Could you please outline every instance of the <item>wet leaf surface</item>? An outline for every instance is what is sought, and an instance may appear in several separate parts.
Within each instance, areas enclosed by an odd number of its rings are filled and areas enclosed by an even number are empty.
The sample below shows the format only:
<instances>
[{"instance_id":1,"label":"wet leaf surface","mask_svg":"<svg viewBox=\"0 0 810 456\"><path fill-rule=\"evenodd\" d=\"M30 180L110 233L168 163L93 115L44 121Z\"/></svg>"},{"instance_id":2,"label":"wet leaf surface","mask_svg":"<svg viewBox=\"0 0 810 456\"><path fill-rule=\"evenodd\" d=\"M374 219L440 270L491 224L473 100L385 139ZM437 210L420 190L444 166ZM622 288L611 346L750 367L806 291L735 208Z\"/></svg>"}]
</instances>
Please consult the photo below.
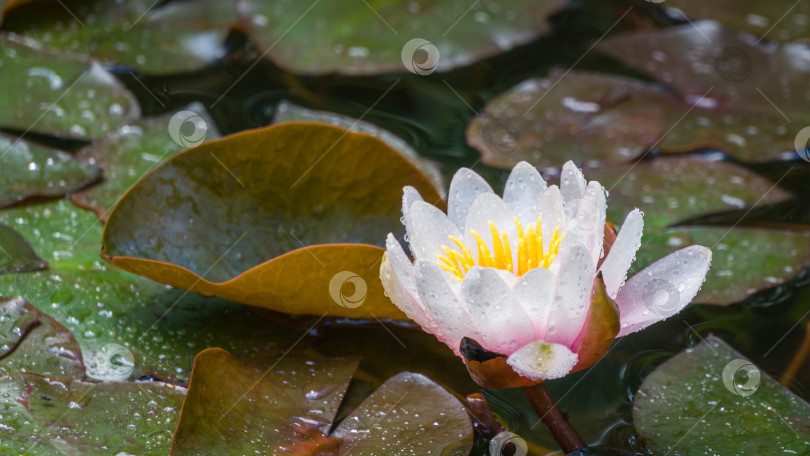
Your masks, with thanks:
<instances>
[{"instance_id":1,"label":"wet leaf surface","mask_svg":"<svg viewBox=\"0 0 810 456\"><path fill-rule=\"evenodd\" d=\"M51 317L41 312L23 299L18 297L0 297L0 375L8 375L18 373L31 373L46 376L83 379L85 371L79 346L70 331Z\"/></svg>"},{"instance_id":2,"label":"wet leaf surface","mask_svg":"<svg viewBox=\"0 0 810 456\"><path fill-rule=\"evenodd\" d=\"M710 337L703 342L675 356L660 366L646 378L635 396L633 418L635 427L655 452L678 454L689 456L724 454L805 454L810 448L810 405L780 385L734 349L718 338Z\"/></svg>"},{"instance_id":3,"label":"wet leaf surface","mask_svg":"<svg viewBox=\"0 0 810 456\"><path fill-rule=\"evenodd\" d=\"M67 455L96 454L102 448L110 454L166 455L169 449L172 429L177 420L184 393L183 389L167 384L155 382L127 383L89 383L76 380L54 378L50 379L34 375L21 374L0 378L0 423L0 451L6 454L45 455L63 454Z\"/></svg>"},{"instance_id":4,"label":"wet leaf surface","mask_svg":"<svg viewBox=\"0 0 810 456\"><path fill-rule=\"evenodd\" d=\"M138 117L140 108L133 95L109 73L97 64L43 50L38 44L14 35L0 35L0 70L3 74L3 83L0 87L0 126L27 132L40 133L60 137L86 140L100 136L126 122Z\"/></svg>"},{"instance_id":5,"label":"wet leaf surface","mask_svg":"<svg viewBox=\"0 0 810 456\"><path fill-rule=\"evenodd\" d=\"M188 383L193 357L200 351L213 345L220 345L239 355L265 350L272 351L278 346L288 347L302 334L297 330L256 316L243 306L216 298L208 298L182 290L178 290L120 270L103 262L98 255L102 227L93 213L77 208L64 199L34 206L16 207L0 211L0 220L18 229L38 253L50 261L50 269L40 272L0 276L0 296L20 295L67 327L75 336L86 359L112 343L125 347L133 354L134 366L128 378L133 379L146 375L177 383Z\"/></svg>"},{"instance_id":6,"label":"wet leaf surface","mask_svg":"<svg viewBox=\"0 0 810 456\"><path fill-rule=\"evenodd\" d=\"M141 177L158 164L187 147L191 147L203 141L218 138L219 134L215 124L200 103L194 103L174 113L147 117L128 124L85 147L76 154L76 159L90 165L102 167L104 174L103 182L86 189L71 194L71 201L82 207L93 210L104 220L112 209L116 201Z\"/></svg>"},{"instance_id":7,"label":"wet leaf surface","mask_svg":"<svg viewBox=\"0 0 810 456\"><path fill-rule=\"evenodd\" d=\"M91 164L77 162L73 157L62 151L33 143L20 138L0 133L0 167L4 171L0 177L0 207L16 203L32 196L59 196L87 185L100 177L101 169Z\"/></svg>"},{"instance_id":8,"label":"wet leaf surface","mask_svg":"<svg viewBox=\"0 0 810 456\"><path fill-rule=\"evenodd\" d=\"M379 279L380 244L388 232L400 229L401 188L413 184L428 201L442 201L428 179L405 158L376 138L321 124L289 123L246 132L203 144L174 156L142 179L121 200L110 215L104 231L102 255L115 265L162 282L202 293L291 314L329 315L353 317L403 318L401 313L384 295ZM353 293L346 281L362 284Z\"/></svg>"},{"instance_id":9,"label":"wet leaf surface","mask_svg":"<svg viewBox=\"0 0 810 456\"><path fill-rule=\"evenodd\" d=\"M0 275L19 272L33 271L46 268L48 266L47 262L38 257L23 237L13 229L0 223Z\"/></svg>"},{"instance_id":10,"label":"wet leaf surface","mask_svg":"<svg viewBox=\"0 0 810 456\"><path fill-rule=\"evenodd\" d=\"M410 161L426 175L439 193L443 196L447 193L438 164L431 160L424 158L404 140L398 136L372 123L328 111L319 111L298 106L286 101L282 101L275 107L274 123L289 122L299 122L310 121L331 124L353 131L364 133L379 138Z\"/></svg>"},{"instance_id":11,"label":"wet leaf surface","mask_svg":"<svg viewBox=\"0 0 810 456\"><path fill-rule=\"evenodd\" d=\"M417 2L402 0L387 2L358 3L350 5L328 2L307 3L293 0L274 2L263 0L251 0L239 3L239 12L242 22L259 49L280 66L295 73L308 74L338 73L348 75L365 75L406 71L406 65L412 66L414 73L429 74L436 70L440 72L467 65L483 58L495 55L536 38L548 30L547 17L563 9L568 2L564 0L520 1L505 2L491 1L472 4L464 1L443 1L429 0ZM418 38L424 41L407 45L409 40Z\"/></svg>"},{"instance_id":12,"label":"wet leaf surface","mask_svg":"<svg viewBox=\"0 0 810 456\"><path fill-rule=\"evenodd\" d=\"M123 65L151 75L187 72L197 70L225 55L224 41L229 30L236 20L234 3L211 0L183 0L158 5L154 1L142 0L125 2L93 1L62 1L46 0L8 9L2 28L35 40L47 47L89 57L107 63Z\"/></svg>"}]
</instances>

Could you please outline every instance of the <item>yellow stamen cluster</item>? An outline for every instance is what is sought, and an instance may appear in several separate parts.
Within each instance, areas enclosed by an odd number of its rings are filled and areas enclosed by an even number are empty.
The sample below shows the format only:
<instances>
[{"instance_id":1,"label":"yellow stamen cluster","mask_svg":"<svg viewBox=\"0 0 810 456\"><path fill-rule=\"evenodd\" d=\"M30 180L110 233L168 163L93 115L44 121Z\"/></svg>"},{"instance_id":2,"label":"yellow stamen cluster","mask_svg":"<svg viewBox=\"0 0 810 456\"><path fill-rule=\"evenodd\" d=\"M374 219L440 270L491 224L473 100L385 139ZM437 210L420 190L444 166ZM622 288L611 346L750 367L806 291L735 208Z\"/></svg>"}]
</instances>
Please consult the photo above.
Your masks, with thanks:
<instances>
[{"instance_id":1,"label":"yellow stamen cluster","mask_svg":"<svg viewBox=\"0 0 810 456\"><path fill-rule=\"evenodd\" d=\"M557 256L562 236L559 232L559 225L554 229L548 251L544 251L542 231L542 221L539 217L537 223L528 225L525 231L519 219L515 216L514 221L517 228L517 265L513 265L513 257L509 240L505 230L498 231L494 223L490 221L489 225L493 243L493 252L491 252L479 233L474 230L469 230L477 242L478 258L477 264L471 251L463 242L455 236L449 236L458 250L453 249L446 245L441 246L445 255L437 255L440 267L450 273L459 281L463 280L464 275L476 264L481 266L507 270L520 276L532 269L539 267L548 268Z\"/></svg>"}]
</instances>

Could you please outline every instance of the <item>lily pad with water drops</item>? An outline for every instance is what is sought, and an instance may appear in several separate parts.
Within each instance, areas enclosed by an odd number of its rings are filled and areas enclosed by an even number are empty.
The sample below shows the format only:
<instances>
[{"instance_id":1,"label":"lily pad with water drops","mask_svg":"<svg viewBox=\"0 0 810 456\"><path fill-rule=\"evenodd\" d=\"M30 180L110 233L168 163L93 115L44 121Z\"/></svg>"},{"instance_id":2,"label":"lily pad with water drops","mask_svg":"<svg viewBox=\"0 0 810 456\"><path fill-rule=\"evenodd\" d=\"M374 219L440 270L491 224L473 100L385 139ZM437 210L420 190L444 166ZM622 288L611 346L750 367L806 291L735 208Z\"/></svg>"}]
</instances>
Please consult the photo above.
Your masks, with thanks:
<instances>
[{"instance_id":1,"label":"lily pad with water drops","mask_svg":"<svg viewBox=\"0 0 810 456\"><path fill-rule=\"evenodd\" d=\"M48 378L27 374L19 374L0 378L0 413L4 422L0 429L0 452L4 454L22 454L34 456L97 454L101 447L110 454L134 454L146 456L162 456L168 454L172 429L177 420L185 391L181 388L158 382L126 382L92 383L71 379Z\"/></svg>"},{"instance_id":2,"label":"lily pad with water drops","mask_svg":"<svg viewBox=\"0 0 810 456\"><path fill-rule=\"evenodd\" d=\"M285 123L242 133L206 143L179 153L151 171L122 197L110 215L104 230L102 255L117 266L167 284L289 314L329 315L359 318L404 318L403 314L385 297L378 276L383 249L379 246L389 231L400 229L401 188L410 184L419 190L426 201L442 201L440 196L426 177L404 157L377 138L328 125L308 123Z\"/></svg>"},{"instance_id":3,"label":"lily pad with water drops","mask_svg":"<svg viewBox=\"0 0 810 456\"><path fill-rule=\"evenodd\" d=\"M19 233L10 227L0 224L0 275L12 273L32 271L44 269L48 266L47 262L38 257L36 253Z\"/></svg>"},{"instance_id":4,"label":"lily pad with water drops","mask_svg":"<svg viewBox=\"0 0 810 456\"><path fill-rule=\"evenodd\" d=\"M34 39L46 47L92 58L105 63L127 66L142 73L153 75L195 71L226 55L225 39L236 19L234 2L211 0L187 0L159 3L149 0L118 2L103 0L83 1L39 0L8 9L1 29Z\"/></svg>"},{"instance_id":5,"label":"lily pad with water drops","mask_svg":"<svg viewBox=\"0 0 810 456\"><path fill-rule=\"evenodd\" d=\"M51 317L40 311L20 297L0 297L0 376L22 373L31 373L40 375L67 378L83 379L85 371L80 348L70 331Z\"/></svg>"},{"instance_id":6,"label":"lily pad with water drops","mask_svg":"<svg viewBox=\"0 0 810 456\"><path fill-rule=\"evenodd\" d=\"M0 178L0 207L7 206L33 196L59 196L87 185L100 178L101 170L93 164L79 162L66 152L34 143L22 138L0 133L0 169L4 170Z\"/></svg>"},{"instance_id":7,"label":"lily pad with water drops","mask_svg":"<svg viewBox=\"0 0 810 456\"><path fill-rule=\"evenodd\" d=\"M434 71L445 72L503 52L541 36L550 28L545 19L566 7L568 0L524 0L471 2L455 0L398 0L386 2L360 2L356 3L250 0L239 3L241 20L261 53L291 72L312 75L335 73L347 75L367 75L409 71L419 74L429 74Z\"/></svg>"},{"instance_id":8,"label":"lily pad with water drops","mask_svg":"<svg viewBox=\"0 0 810 456\"><path fill-rule=\"evenodd\" d=\"M633 421L636 429L656 454L677 454L685 456L704 456L720 454L760 455L769 454L807 454L810 450L810 405L772 379L751 362L719 338L711 337L675 356L660 366L645 379L634 399Z\"/></svg>"},{"instance_id":9,"label":"lily pad with water drops","mask_svg":"<svg viewBox=\"0 0 810 456\"><path fill-rule=\"evenodd\" d=\"M139 116L140 108L134 96L108 72L96 63L45 50L37 43L15 35L3 34L0 38L0 70L3 74L3 83L0 87L0 127L66 138L86 140L101 136L108 131Z\"/></svg>"},{"instance_id":10,"label":"lily pad with water drops","mask_svg":"<svg viewBox=\"0 0 810 456\"><path fill-rule=\"evenodd\" d=\"M324 358L308 359L285 357L275 360L242 362L223 350L214 348L203 351L196 357L192 379L172 445L172 456L196 455L243 454L258 452L301 454L365 455L377 454L384 448L385 454L468 455L472 445L472 424L464 406L450 393L423 375L405 372L389 379L340 423L330 436L330 428L357 366L357 359ZM246 431L252 438L242 438Z\"/></svg>"},{"instance_id":11,"label":"lily pad with water drops","mask_svg":"<svg viewBox=\"0 0 810 456\"><path fill-rule=\"evenodd\" d=\"M215 124L201 104L194 103L176 112L142 118L121 127L80 150L76 155L76 159L89 165L102 167L104 174L103 182L71 194L71 201L82 207L93 210L104 221L118 199L141 177L158 164L187 147L193 147L205 140L215 139L220 136Z\"/></svg>"}]
</instances>

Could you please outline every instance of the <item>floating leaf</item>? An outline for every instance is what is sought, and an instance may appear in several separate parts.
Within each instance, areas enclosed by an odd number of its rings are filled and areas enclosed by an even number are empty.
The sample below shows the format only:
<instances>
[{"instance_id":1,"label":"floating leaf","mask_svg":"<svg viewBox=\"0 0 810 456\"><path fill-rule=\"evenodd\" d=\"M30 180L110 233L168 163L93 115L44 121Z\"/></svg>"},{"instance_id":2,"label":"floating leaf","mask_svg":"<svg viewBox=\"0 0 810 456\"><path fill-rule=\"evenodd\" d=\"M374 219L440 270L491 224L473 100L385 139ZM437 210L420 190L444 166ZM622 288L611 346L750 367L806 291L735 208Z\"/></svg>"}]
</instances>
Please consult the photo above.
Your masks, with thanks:
<instances>
[{"instance_id":1,"label":"floating leaf","mask_svg":"<svg viewBox=\"0 0 810 456\"><path fill-rule=\"evenodd\" d=\"M421 374L402 373L388 380L339 425L331 437L328 432L357 365L357 360L323 358L311 360L288 357L262 362L241 362L222 349L203 350L196 358L191 382L174 439L172 456L263 453L358 455L379 453L385 447L385 454L468 454L472 445L472 425L464 407L454 396ZM246 431L251 435L250 439L243 438Z\"/></svg>"},{"instance_id":2,"label":"floating leaf","mask_svg":"<svg viewBox=\"0 0 810 456\"><path fill-rule=\"evenodd\" d=\"M8 375L16 373L32 373L40 375L82 379L85 372L80 348L70 331L51 317L41 312L23 299L19 297L8 298L0 297L0 375Z\"/></svg>"},{"instance_id":3,"label":"floating leaf","mask_svg":"<svg viewBox=\"0 0 810 456\"><path fill-rule=\"evenodd\" d=\"M23 237L13 229L0 223L0 275L11 273L33 271L46 268L48 266L47 262L38 257Z\"/></svg>"},{"instance_id":4,"label":"floating leaf","mask_svg":"<svg viewBox=\"0 0 810 456\"><path fill-rule=\"evenodd\" d=\"M168 74L197 70L225 55L224 40L236 19L234 3L212 0L178 1L157 5L154 1L142 0L112 4L108 1L59 1L47 0L8 9L2 29L33 39L48 47L88 56L103 62L125 65L146 74Z\"/></svg>"},{"instance_id":5,"label":"floating leaf","mask_svg":"<svg viewBox=\"0 0 810 456\"><path fill-rule=\"evenodd\" d=\"M424 158L404 140L398 136L374 124L331 112L314 110L301 107L286 101L282 101L276 107L273 123L313 121L335 125L353 131L364 133L379 138L410 161L426 175L439 193L445 195L446 191L442 175L437 163Z\"/></svg>"},{"instance_id":6,"label":"floating leaf","mask_svg":"<svg viewBox=\"0 0 810 456\"><path fill-rule=\"evenodd\" d=\"M72 194L70 200L82 207L91 209L104 219L117 201L137 180L158 164L186 147L191 147L205 140L220 137L215 124L201 104L195 103L177 112L163 115L146 117L126 125L85 147L76 154L76 158L89 164L100 166L104 171L104 182ZM193 127L187 132L181 127Z\"/></svg>"},{"instance_id":7,"label":"floating leaf","mask_svg":"<svg viewBox=\"0 0 810 456\"><path fill-rule=\"evenodd\" d=\"M388 231L399 229L402 186L414 185L427 201L442 201L425 176L403 157L377 138L327 125L286 123L243 133L206 143L178 154L149 173L122 197L109 217L104 231L102 255L117 266L168 284L290 314L330 315L352 317L405 318L385 296L378 277L382 250L379 246Z\"/></svg>"},{"instance_id":8,"label":"floating leaf","mask_svg":"<svg viewBox=\"0 0 810 456\"><path fill-rule=\"evenodd\" d=\"M60 454L68 455L97 454L101 448L110 454L165 455L169 448L172 429L177 420L184 393L183 389L167 384L155 382L123 383L88 383L76 380L39 377L35 375L22 374L0 378L0 414L3 418L4 426L0 426L0 453L50 456Z\"/></svg>"},{"instance_id":9,"label":"floating leaf","mask_svg":"<svg viewBox=\"0 0 810 456\"><path fill-rule=\"evenodd\" d=\"M810 16L810 3L792 0L774 0L766 2L751 0L747 1L733 0L716 0L709 2L697 0L668 0L665 4L661 4L670 17L676 20L683 20L688 17L694 20L707 19L715 20L732 29L744 30L753 34L760 40L777 40L782 42L808 40L807 21Z\"/></svg>"},{"instance_id":10,"label":"floating leaf","mask_svg":"<svg viewBox=\"0 0 810 456\"><path fill-rule=\"evenodd\" d=\"M0 220L18 229L38 253L50 261L50 268L40 272L0 276L0 296L22 296L36 307L43 310L73 332L87 360L112 344L127 348L133 355L134 367L129 375L131 379L148 376L177 383L187 383L191 370L193 357L200 351L213 345L220 345L240 356L260 351L273 351L277 346L288 347L301 336L301 332L278 323L260 318L241 305L175 289L120 270L103 262L98 255L102 227L93 213L77 208L64 199L46 203L0 210Z\"/></svg>"},{"instance_id":11,"label":"floating leaf","mask_svg":"<svg viewBox=\"0 0 810 456\"><path fill-rule=\"evenodd\" d=\"M635 396L633 418L635 427L655 452L694 456L725 454L806 454L810 448L810 405L780 385L720 339L709 337L703 342L675 356L660 366L646 378Z\"/></svg>"},{"instance_id":12,"label":"floating leaf","mask_svg":"<svg viewBox=\"0 0 810 456\"><path fill-rule=\"evenodd\" d=\"M60 150L47 147L18 138L0 133L0 166L3 170L0 180L0 207L9 205L33 196L59 196L87 185L100 177L100 169L92 164L78 162L70 155Z\"/></svg>"},{"instance_id":13,"label":"floating leaf","mask_svg":"<svg viewBox=\"0 0 810 456\"><path fill-rule=\"evenodd\" d=\"M444 72L502 52L533 40L548 30L547 17L563 9L567 0L555 0L470 3L465 1L432 1L415 2L404 0L385 2L343 4L334 2L308 3L297 1L272 2L264 0L250 0L239 3L239 13L248 32L261 51L280 66L295 73L308 74L337 73L351 75L363 75L405 71L408 65L413 73L428 74L436 70Z\"/></svg>"},{"instance_id":14,"label":"floating leaf","mask_svg":"<svg viewBox=\"0 0 810 456\"><path fill-rule=\"evenodd\" d=\"M98 137L122 124L139 116L140 108L132 94L109 73L96 63L84 61L42 50L37 43L12 35L0 35L0 70L3 74L3 83L0 87L0 126L23 131L84 140Z\"/></svg>"}]
</instances>

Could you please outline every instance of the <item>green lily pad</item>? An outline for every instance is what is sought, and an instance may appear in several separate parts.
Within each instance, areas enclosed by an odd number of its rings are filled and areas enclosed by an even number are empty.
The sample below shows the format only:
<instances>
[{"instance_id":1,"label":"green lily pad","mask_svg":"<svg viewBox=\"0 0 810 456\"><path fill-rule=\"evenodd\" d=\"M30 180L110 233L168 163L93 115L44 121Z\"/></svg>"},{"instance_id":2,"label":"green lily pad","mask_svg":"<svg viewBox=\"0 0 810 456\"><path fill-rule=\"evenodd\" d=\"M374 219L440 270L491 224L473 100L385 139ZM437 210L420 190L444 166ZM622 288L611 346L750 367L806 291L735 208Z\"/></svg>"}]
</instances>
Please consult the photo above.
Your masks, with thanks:
<instances>
[{"instance_id":1,"label":"green lily pad","mask_svg":"<svg viewBox=\"0 0 810 456\"><path fill-rule=\"evenodd\" d=\"M20 232L42 256L50 261L50 268L44 271L0 276L0 296L21 296L68 328L78 341L85 359L93 359L109 345L123 346L132 353L134 366L128 376L132 379L147 376L182 384L188 382L194 356L200 351L213 345L223 346L238 355L275 350L276 346L289 347L300 335L299 330L259 318L241 305L172 288L120 270L103 262L98 255L102 227L94 213L77 208L65 200L0 210L0 222L8 223ZM117 372L112 372L114 378L121 379Z\"/></svg>"},{"instance_id":2,"label":"green lily pad","mask_svg":"<svg viewBox=\"0 0 810 456\"><path fill-rule=\"evenodd\" d=\"M3 170L0 180L0 207L16 203L32 196L59 196L87 185L100 178L101 169L91 164L78 162L70 155L60 150L43 146L18 138L0 133L0 166Z\"/></svg>"},{"instance_id":3,"label":"green lily pad","mask_svg":"<svg viewBox=\"0 0 810 456\"><path fill-rule=\"evenodd\" d=\"M93 210L104 220L120 197L141 177L164 160L187 147L192 147L203 141L218 138L219 133L214 122L200 103L194 103L175 113L146 117L121 127L80 150L76 155L76 159L89 165L100 166L104 171L104 179L101 183L71 194L71 200L81 207Z\"/></svg>"},{"instance_id":4,"label":"green lily pad","mask_svg":"<svg viewBox=\"0 0 810 456\"><path fill-rule=\"evenodd\" d=\"M518 0L510 2L480 2L424 0L416 2L407 0L362 2L356 3L283 1L250 0L239 3L238 11L244 26L263 54L285 69L298 74L317 74L336 73L350 75L363 75L407 71L406 64L413 73L428 74L436 70L442 72L470 64L480 59L492 56L533 40L548 30L547 17L563 9L567 4L567 0ZM412 38L423 41L408 43Z\"/></svg>"},{"instance_id":5,"label":"green lily pad","mask_svg":"<svg viewBox=\"0 0 810 456\"><path fill-rule=\"evenodd\" d=\"M780 285L793 279L805 268L810 267L810 226L797 226L794 230L747 227L713 226L690 226L669 229L661 232L651 232L645 233L637 260L632 269L637 271L667 254L690 245L703 245L713 250L712 266L703 285L693 302L722 305L728 305L738 302L759 291Z\"/></svg>"},{"instance_id":6,"label":"green lily pad","mask_svg":"<svg viewBox=\"0 0 810 456\"><path fill-rule=\"evenodd\" d=\"M775 40L783 42L798 41L807 42L809 36L807 30L808 25L807 21L810 16L810 6L807 2L791 0L775 0L764 2L753 0L744 1L736 0L717 0L710 2L695 0L669 0L661 5L671 18L682 21L686 17L695 20L708 19L715 20L732 29L744 30L765 41Z\"/></svg>"},{"instance_id":7,"label":"green lily pad","mask_svg":"<svg viewBox=\"0 0 810 456\"><path fill-rule=\"evenodd\" d=\"M102 255L117 266L174 286L290 314L328 315L358 318L405 318L385 295L379 280L379 264L383 251L380 246L389 231L401 229L401 191L405 185L414 185L427 201L442 201L433 186L417 168L379 139L324 124L304 123L283 123L208 142L178 154L151 171L122 197L108 218L102 241ZM355 285L354 290L340 288L348 281Z\"/></svg>"},{"instance_id":8,"label":"green lily pad","mask_svg":"<svg viewBox=\"0 0 810 456\"><path fill-rule=\"evenodd\" d=\"M1 297L0 302L0 376L18 373L31 373L39 375L83 379L85 371L79 346L70 331L51 317L41 312L23 299L18 297L9 298Z\"/></svg>"},{"instance_id":9,"label":"green lily pad","mask_svg":"<svg viewBox=\"0 0 810 456\"><path fill-rule=\"evenodd\" d=\"M675 356L660 366L644 380L634 399L633 423L655 453L687 456L705 456L722 454L807 454L810 450L810 405L772 379L739 353L720 339L709 337L703 342Z\"/></svg>"},{"instance_id":10,"label":"green lily pad","mask_svg":"<svg viewBox=\"0 0 810 456\"><path fill-rule=\"evenodd\" d=\"M139 117L140 108L133 95L109 73L98 64L43 50L39 44L15 35L3 34L0 38L0 70L3 74L3 83L0 87L0 127L61 137L86 140L98 137L126 122Z\"/></svg>"},{"instance_id":11,"label":"green lily pad","mask_svg":"<svg viewBox=\"0 0 810 456\"><path fill-rule=\"evenodd\" d=\"M97 454L102 449L109 454L166 455L169 448L172 429L177 421L185 390L168 384L153 382L132 382L90 383L70 379L46 378L34 375L21 374L0 378L0 411L4 425L0 427L0 452L7 454L22 454L34 456Z\"/></svg>"},{"instance_id":12,"label":"green lily pad","mask_svg":"<svg viewBox=\"0 0 810 456\"><path fill-rule=\"evenodd\" d=\"M0 223L0 275L11 273L33 271L46 268L48 266L47 262L38 257L37 255L23 237L13 229Z\"/></svg>"},{"instance_id":13,"label":"green lily pad","mask_svg":"<svg viewBox=\"0 0 810 456\"><path fill-rule=\"evenodd\" d=\"M273 121L274 123L291 122L303 122L308 121L325 123L335 125L353 131L364 133L379 138L410 161L426 175L439 193L443 196L447 193L441 172L437 163L431 160L424 158L404 140L398 136L374 124L350 117L331 112L308 109L283 100L276 106Z\"/></svg>"},{"instance_id":14,"label":"green lily pad","mask_svg":"<svg viewBox=\"0 0 810 456\"><path fill-rule=\"evenodd\" d=\"M203 351L196 357L192 378L172 446L172 456L263 453L356 455L377 454L385 447L385 454L440 454L453 455L468 454L472 446L472 424L463 405L451 394L422 374L402 373L388 380L344 419L330 437L329 430L357 365L356 359L325 358L307 359L287 357L259 362L242 362L223 350L214 348ZM252 438L243 438L247 431Z\"/></svg>"},{"instance_id":15,"label":"green lily pad","mask_svg":"<svg viewBox=\"0 0 810 456\"><path fill-rule=\"evenodd\" d=\"M234 3L211 0L188 0L162 3L159 7L156 2L147 0L120 2L107 0L81 1L48 0L26 4L7 10L2 29L36 40L47 47L90 57L106 63L120 64L151 75L187 72L197 70L225 55L224 40L237 18Z\"/></svg>"}]
</instances>

